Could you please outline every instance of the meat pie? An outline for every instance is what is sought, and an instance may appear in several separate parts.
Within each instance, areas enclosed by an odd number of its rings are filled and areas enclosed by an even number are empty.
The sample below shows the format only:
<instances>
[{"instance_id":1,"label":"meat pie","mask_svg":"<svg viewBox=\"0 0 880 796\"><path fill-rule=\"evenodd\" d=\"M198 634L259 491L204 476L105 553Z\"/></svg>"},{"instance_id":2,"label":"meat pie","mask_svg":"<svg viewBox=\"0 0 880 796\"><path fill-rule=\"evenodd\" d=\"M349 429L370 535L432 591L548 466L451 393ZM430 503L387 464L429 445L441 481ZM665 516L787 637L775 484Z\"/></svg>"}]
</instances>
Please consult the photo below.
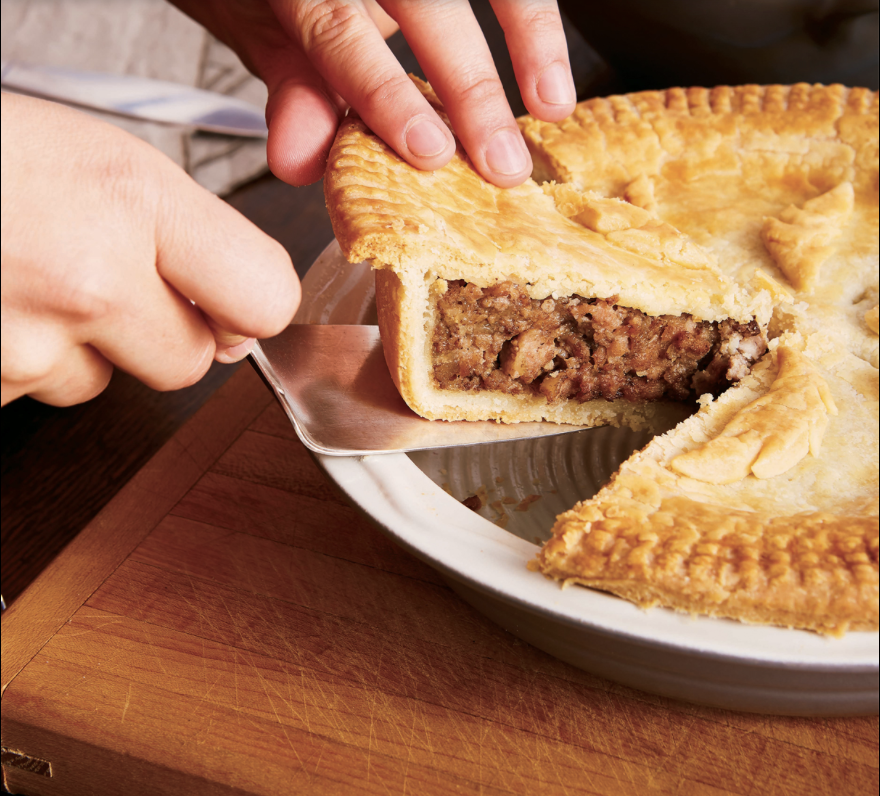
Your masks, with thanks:
<instances>
[{"instance_id":1,"label":"meat pie","mask_svg":"<svg viewBox=\"0 0 880 796\"><path fill-rule=\"evenodd\" d=\"M378 318L389 369L405 401L428 419L530 421L657 428L681 402L696 399L700 410L632 456L604 489L558 517L550 538L530 566L549 577L611 592L638 604L836 634L878 628L878 255L878 94L864 89L803 85L673 89L589 100L559 124L520 119L538 179L505 191L483 181L460 148L449 165L433 173L412 169L352 115L343 120L330 156L324 187L336 237L347 258L375 266ZM418 84L442 117L442 107L429 87Z\"/></svg>"},{"instance_id":2,"label":"meat pie","mask_svg":"<svg viewBox=\"0 0 880 796\"><path fill-rule=\"evenodd\" d=\"M499 391L510 394L543 396L550 402L571 398L581 402L596 399L632 401L683 400L705 393L717 394L745 376L768 347L756 321L745 324L730 320L720 322L696 321L691 315L650 317L639 310L618 306L618 298L592 299L576 296L555 299L532 299L520 287L508 281L483 289L460 280L449 282L437 302L431 347L434 382L439 389Z\"/></svg>"}]
</instances>

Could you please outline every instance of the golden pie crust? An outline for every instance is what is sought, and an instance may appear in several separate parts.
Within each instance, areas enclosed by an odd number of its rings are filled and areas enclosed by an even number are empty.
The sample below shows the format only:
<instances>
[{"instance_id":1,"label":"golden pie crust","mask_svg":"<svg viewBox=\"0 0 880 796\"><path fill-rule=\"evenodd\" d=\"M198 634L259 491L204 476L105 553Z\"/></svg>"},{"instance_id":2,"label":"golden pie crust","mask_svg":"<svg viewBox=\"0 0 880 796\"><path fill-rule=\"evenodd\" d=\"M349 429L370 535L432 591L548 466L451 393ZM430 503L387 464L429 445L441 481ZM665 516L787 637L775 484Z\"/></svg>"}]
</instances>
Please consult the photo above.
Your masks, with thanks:
<instances>
[{"instance_id":1,"label":"golden pie crust","mask_svg":"<svg viewBox=\"0 0 880 796\"><path fill-rule=\"evenodd\" d=\"M878 628L878 94L865 89L799 85L676 89L589 100L565 121L552 125L527 117L519 121L535 163L534 179L515 189L501 190L480 179L460 147L449 166L430 174L410 168L353 115L343 122L330 156L324 191L341 248L351 261L368 260L377 270L377 306L390 371L407 403L426 418L528 420L655 427L666 419L667 405L601 401L548 404L542 397L439 391L430 378L431 302L447 280L463 279L483 287L507 280L526 286L531 298L618 295L620 304L654 315L691 313L697 320L754 319L767 326L771 349L746 377L718 397L702 396L699 411L632 457L600 493L557 518L553 534L531 566L550 577L612 592L643 606L663 605L677 610L837 634ZM427 85L421 89L442 115L442 107Z\"/></svg>"},{"instance_id":2,"label":"golden pie crust","mask_svg":"<svg viewBox=\"0 0 880 796\"><path fill-rule=\"evenodd\" d=\"M744 380L626 461L612 480L595 498L582 502L558 518L551 539L540 552L535 568L566 583L578 583L614 593L645 607L663 605L683 611L814 630L830 634L878 628L878 441L878 370L823 338L788 334L771 342L772 350ZM771 445L774 433L785 438L779 452L799 456L768 473L741 475L733 462L711 449L727 428L752 414L751 430ZM795 403L792 429L773 415L763 424L752 408L764 400L766 406L781 402ZM773 390L785 365L800 389ZM812 391L822 408L801 410L799 394ZM680 466L683 461L691 465L706 451L712 451L707 467ZM824 432L816 443L809 439L818 422ZM731 477L714 478L716 464Z\"/></svg>"},{"instance_id":3,"label":"golden pie crust","mask_svg":"<svg viewBox=\"0 0 880 796\"><path fill-rule=\"evenodd\" d=\"M519 122L535 164L534 179L553 180L646 207L712 254L723 272L744 287L768 275L792 293L794 302L776 308L770 328L776 335L786 330L819 331L834 337L844 348L878 366L878 338L865 316L878 302L877 242L878 236L878 93L861 88L799 84L791 86L754 86L673 89L594 99L579 104L574 114L556 125L526 117Z\"/></svg>"}]
</instances>

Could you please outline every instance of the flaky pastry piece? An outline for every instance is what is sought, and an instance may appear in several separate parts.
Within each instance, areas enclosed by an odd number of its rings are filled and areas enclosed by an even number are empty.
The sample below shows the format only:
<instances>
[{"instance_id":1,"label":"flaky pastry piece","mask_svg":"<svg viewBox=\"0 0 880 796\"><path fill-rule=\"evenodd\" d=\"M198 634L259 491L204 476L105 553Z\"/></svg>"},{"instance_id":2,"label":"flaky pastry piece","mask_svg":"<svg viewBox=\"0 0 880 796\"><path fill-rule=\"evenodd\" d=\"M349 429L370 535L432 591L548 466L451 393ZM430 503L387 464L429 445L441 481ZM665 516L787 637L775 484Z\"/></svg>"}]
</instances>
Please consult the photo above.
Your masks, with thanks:
<instances>
[{"instance_id":1,"label":"flaky pastry piece","mask_svg":"<svg viewBox=\"0 0 880 796\"><path fill-rule=\"evenodd\" d=\"M751 374L714 401L705 400L700 411L632 457L600 493L558 517L551 539L539 553L533 567L565 583L577 583L617 594L643 607L664 606L684 612L812 630L831 635L878 628L878 371L821 336L787 335L771 343L771 350ZM746 432L748 446L725 444Z\"/></svg>"},{"instance_id":2,"label":"flaky pastry piece","mask_svg":"<svg viewBox=\"0 0 880 796\"><path fill-rule=\"evenodd\" d=\"M612 423L644 428L666 413L664 401L724 386L742 376L765 348L763 330L776 300L769 288L745 292L723 272L713 256L675 227L627 201L606 198L560 185L540 186L530 180L515 189L501 189L484 181L460 147L447 167L426 173L407 165L353 113L343 121L330 154L325 180L327 205L339 245L350 262L367 261L375 267L379 324L390 372L406 402L419 414L432 419L525 421L542 420L589 425ZM443 107L428 85L416 82L444 119ZM698 371L706 357L714 363L707 374Z\"/></svg>"}]
</instances>

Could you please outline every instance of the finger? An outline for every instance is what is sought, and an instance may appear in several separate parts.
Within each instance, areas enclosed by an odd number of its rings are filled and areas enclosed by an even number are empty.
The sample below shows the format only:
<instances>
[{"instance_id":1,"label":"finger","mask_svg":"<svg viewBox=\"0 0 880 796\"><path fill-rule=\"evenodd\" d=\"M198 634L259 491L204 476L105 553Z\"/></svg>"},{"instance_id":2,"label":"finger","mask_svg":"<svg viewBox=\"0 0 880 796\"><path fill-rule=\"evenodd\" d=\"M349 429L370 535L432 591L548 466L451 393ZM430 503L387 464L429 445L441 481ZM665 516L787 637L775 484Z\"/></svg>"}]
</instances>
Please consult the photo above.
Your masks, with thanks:
<instances>
[{"instance_id":1,"label":"finger","mask_svg":"<svg viewBox=\"0 0 880 796\"><path fill-rule=\"evenodd\" d=\"M183 388L197 382L207 371L215 355L216 347L214 336L201 312L156 273L152 263L121 269L127 274L127 291L118 290L111 308L91 321L83 321L75 328L80 342L89 341L103 356L153 389L163 391Z\"/></svg>"},{"instance_id":2,"label":"finger","mask_svg":"<svg viewBox=\"0 0 880 796\"><path fill-rule=\"evenodd\" d=\"M156 266L159 275L184 297L192 302L220 328L245 337L261 338L275 336L290 323L300 301L300 285L289 256L283 247L223 201L181 174L172 191L165 191L167 199L156 208L159 215Z\"/></svg>"},{"instance_id":3,"label":"finger","mask_svg":"<svg viewBox=\"0 0 880 796\"><path fill-rule=\"evenodd\" d=\"M281 179L294 186L311 185L322 178L339 123L342 115L319 87L298 82L298 78L280 84L270 95L267 111L269 134L267 145L267 159L270 170Z\"/></svg>"},{"instance_id":4,"label":"finger","mask_svg":"<svg viewBox=\"0 0 880 796\"><path fill-rule=\"evenodd\" d=\"M267 161L272 172L287 183L297 186L309 185L319 180L323 175L328 155L347 104L330 89L302 52L292 47L264 53L259 69L269 91L266 113L269 135L267 143Z\"/></svg>"},{"instance_id":5,"label":"finger","mask_svg":"<svg viewBox=\"0 0 880 796\"><path fill-rule=\"evenodd\" d=\"M275 2L276 13L283 25L330 87L355 109L367 125L409 163L421 169L436 169L446 164L454 153L455 143L450 131L407 76L362 5L352 0L322 0L295 4Z\"/></svg>"},{"instance_id":6,"label":"finger","mask_svg":"<svg viewBox=\"0 0 880 796\"><path fill-rule=\"evenodd\" d=\"M384 11L376 0L364 0L364 4L367 12L379 31L383 39L387 39L400 29L396 22Z\"/></svg>"},{"instance_id":7,"label":"finger","mask_svg":"<svg viewBox=\"0 0 880 796\"><path fill-rule=\"evenodd\" d=\"M34 399L50 405L62 407L82 403L92 399L102 392L108 386L113 370L112 364L90 345L81 345L70 349L62 362L53 369L51 375L38 387L28 390L28 394Z\"/></svg>"},{"instance_id":8,"label":"finger","mask_svg":"<svg viewBox=\"0 0 880 796\"><path fill-rule=\"evenodd\" d=\"M90 345L76 345L64 329L54 324L36 323L31 319L23 319L12 328L8 327L4 330L3 355L2 405L27 394L44 403L59 406L68 406L87 401L99 394L108 385L113 369L111 363Z\"/></svg>"},{"instance_id":9,"label":"finger","mask_svg":"<svg viewBox=\"0 0 880 796\"><path fill-rule=\"evenodd\" d=\"M207 317L205 319L214 337L216 349L214 359L224 364L230 364L239 361L249 354L255 343L255 339L233 333L220 327L211 318Z\"/></svg>"},{"instance_id":10,"label":"finger","mask_svg":"<svg viewBox=\"0 0 880 796\"><path fill-rule=\"evenodd\" d=\"M24 395L36 388L46 379L71 345L67 338L56 325L42 322L30 310L27 304L22 307L7 304L4 300L2 316L2 334L0 338L0 360L2 364L2 401L3 405ZM3 284L4 298L13 291ZM3 275L7 274L6 262L4 262Z\"/></svg>"},{"instance_id":11,"label":"finger","mask_svg":"<svg viewBox=\"0 0 880 796\"><path fill-rule=\"evenodd\" d=\"M3 313L2 350L2 405L25 395L34 394L39 400L56 405L68 405L87 400L99 392L106 384L109 374L104 379L93 349L87 346L82 349L73 341L63 324L46 321L17 306L6 306Z\"/></svg>"},{"instance_id":12,"label":"finger","mask_svg":"<svg viewBox=\"0 0 880 796\"><path fill-rule=\"evenodd\" d=\"M576 92L570 66L566 39L556 0L492 0L491 4L505 35L516 77L525 106L533 116L548 122L560 121L572 113L576 103Z\"/></svg>"},{"instance_id":13,"label":"finger","mask_svg":"<svg viewBox=\"0 0 880 796\"><path fill-rule=\"evenodd\" d=\"M286 182L298 186L314 183L321 178L338 124L348 105L338 99L279 23L274 10L265 2L206 3L201 0L175 0L175 4L204 25L235 50L247 68L262 79L269 92L266 115L269 132L267 147L268 164L273 173ZM377 23L388 31L387 15L378 8Z\"/></svg>"},{"instance_id":14,"label":"finger","mask_svg":"<svg viewBox=\"0 0 880 796\"><path fill-rule=\"evenodd\" d=\"M217 362L224 364L232 364L240 361L246 357L252 351L256 341L255 338L246 338L238 344L224 348L218 348L214 358Z\"/></svg>"},{"instance_id":15,"label":"finger","mask_svg":"<svg viewBox=\"0 0 880 796\"><path fill-rule=\"evenodd\" d=\"M430 3L412 3L405 0L386 0L383 5L398 22L431 84L443 102L455 130L476 169L488 180L502 187L512 187L521 183L531 174L531 159L507 100L482 31L466 0L436 0Z\"/></svg>"}]
</instances>

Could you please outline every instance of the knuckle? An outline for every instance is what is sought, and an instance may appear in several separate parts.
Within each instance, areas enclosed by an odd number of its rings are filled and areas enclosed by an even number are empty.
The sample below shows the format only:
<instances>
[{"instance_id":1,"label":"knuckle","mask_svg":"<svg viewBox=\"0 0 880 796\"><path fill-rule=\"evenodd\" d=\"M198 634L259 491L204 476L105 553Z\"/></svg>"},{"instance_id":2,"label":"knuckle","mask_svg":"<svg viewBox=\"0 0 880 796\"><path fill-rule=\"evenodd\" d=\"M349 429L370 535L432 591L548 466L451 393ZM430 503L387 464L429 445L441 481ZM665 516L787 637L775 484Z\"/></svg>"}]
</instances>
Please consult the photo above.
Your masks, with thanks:
<instances>
[{"instance_id":1,"label":"knuckle","mask_svg":"<svg viewBox=\"0 0 880 796\"><path fill-rule=\"evenodd\" d=\"M120 130L112 132L109 138L101 142L101 146L93 148L93 172L102 190L106 191L111 202L137 210L149 203L155 201L160 190L159 186L162 170L158 168L154 150L143 142Z\"/></svg>"},{"instance_id":2,"label":"knuckle","mask_svg":"<svg viewBox=\"0 0 880 796\"><path fill-rule=\"evenodd\" d=\"M108 386L113 370L112 365L88 344L71 347L55 340L50 344L17 346L14 353L4 348L2 375L4 385L14 385L21 394L29 394L38 400L58 406L69 406L87 401L98 395ZM52 340L52 333L47 336Z\"/></svg>"},{"instance_id":3,"label":"knuckle","mask_svg":"<svg viewBox=\"0 0 880 796\"><path fill-rule=\"evenodd\" d=\"M544 2L520 2L518 6L519 18L519 25L524 29L539 33L547 31L554 31L561 28L561 19L555 5L549 5Z\"/></svg>"},{"instance_id":4,"label":"knuckle","mask_svg":"<svg viewBox=\"0 0 880 796\"><path fill-rule=\"evenodd\" d=\"M3 307L2 333L0 337L0 372L4 385L13 384L20 388L36 383L47 376L64 357L67 346L63 336L59 335L57 325L39 322Z\"/></svg>"},{"instance_id":5,"label":"knuckle","mask_svg":"<svg viewBox=\"0 0 880 796\"><path fill-rule=\"evenodd\" d=\"M458 81L453 90L464 103L478 107L488 103L493 103L504 98L504 92L497 75L475 70L465 70L464 79Z\"/></svg>"},{"instance_id":6,"label":"knuckle","mask_svg":"<svg viewBox=\"0 0 880 796\"><path fill-rule=\"evenodd\" d=\"M308 53L319 50L332 52L339 48L341 44L351 33L361 15L355 4L338 0L321 0L317 2L306 2L298 6L297 28L301 31L303 49Z\"/></svg>"},{"instance_id":7,"label":"knuckle","mask_svg":"<svg viewBox=\"0 0 880 796\"><path fill-rule=\"evenodd\" d=\"M2 377L4 383L24 387L36 384L46 379L52 371L56 363L48 357L37 352L32 355L10 355L4 350L3 354Z\"/></svg>"},{"instance_id":8,"label":"knuckle","mask_svg":"<svg viewBox=\"0 0 880 796\"><path fill-rule=\"evenodd\" d=\"M413 88L412 81L403 73L389 73L383 69L368 75L363 79L362 100L359 104L360 108L374 112L383 109L403 107L408 104L406 99L407 95Z\"/></svg>"},{"instance_id":9,"label":"knuckle","mask_svg":"<svg viewBox=\"0 0 880 796\"><path fill-rule=\"evenodd\" d=\"M97 324L111 316L117 309L116 292L112 284L113 280L106 271L104 262L83 269L82 278L75 282L66 282L56 285L52 302L59 314L76 323L87 325Z\"/></svg>"}]
</instances>

